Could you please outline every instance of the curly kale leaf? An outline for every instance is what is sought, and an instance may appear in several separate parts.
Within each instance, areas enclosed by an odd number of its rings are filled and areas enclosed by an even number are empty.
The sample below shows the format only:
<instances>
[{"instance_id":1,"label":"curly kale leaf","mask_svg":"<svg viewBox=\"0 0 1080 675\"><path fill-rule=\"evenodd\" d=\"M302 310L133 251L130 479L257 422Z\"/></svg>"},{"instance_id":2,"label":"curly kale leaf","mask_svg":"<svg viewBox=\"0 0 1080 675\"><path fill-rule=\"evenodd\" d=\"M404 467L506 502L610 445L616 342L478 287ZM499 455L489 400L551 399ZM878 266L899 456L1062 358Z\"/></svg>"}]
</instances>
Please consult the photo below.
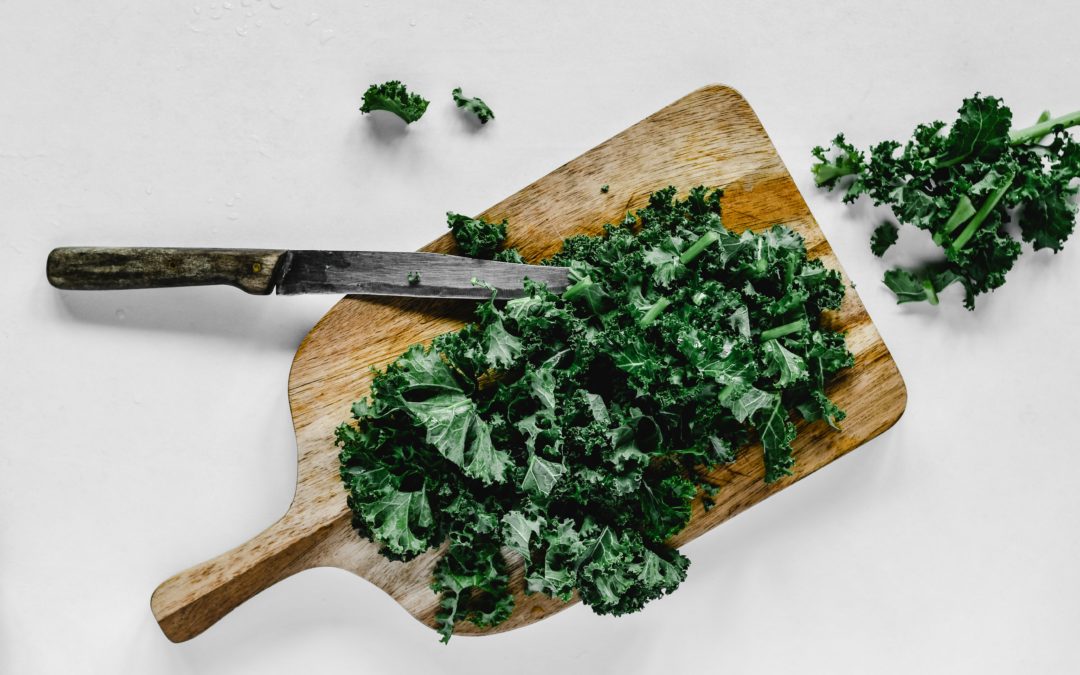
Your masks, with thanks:
<instances>
[{"instance_id":1,"label":"curly kale leaf","mask_svg":"<svg viewBox=\"0 0 1080 675\"><path fill-rule=\"evenodd\" d=\"M884 222L875 229L871 241L871 250L875 256L882 257L889 248L898 241L898 229L896 225L890 222Z\"/></svg>"},{"instance_id":2,"label":"curly kale leaf","mask_svg":"<svg viewBox=\"0 0 1080 675\"><path fill-rule=\"evenodd\" d=\"M765 375L776 378L776 387L785 388L808 378L809 374L805 360L800 356L785 348L777 339L765 343L762 347L763 356L767 364Z\"/></svg>"},{"instance_id":3,"label":"curly kale leaf","mask_svg":"<svg viewBox=\"0 0 1080 675\"><path fill-rule=\"evenodd\" d=\"M377 85L373 84L365 91L360 109L361 113L370 113L376 110L381 110L393 113L408 124L419 120L425 112L429 104L427 100L416 94L409 93L406 88L400 81L394 80Z\"/></svg>"},{"instance_id":4,"label":"curly kale leaf","mask_svg":"<svg viewBox=\"0 0 1080 675\"><path fill-rule=\"evenodd\" d=\"M489 545L484 547L451 545L448 551L437 563L431 589L441 596L439 609L436 614L436 620L443 643L448 642L452 635L454 626L458 621L469 621L480 627L494 626L506 620L513 612L514 600L508 586L509 579L497 548Z\"/></svg>"},{"instance_id":5,"label":"curly kale leaf","mask_svg":"<svg viewBox=\"0 0 1080 675\"><path fill-rule=\"evenodd\" d=\"M1032 194L1033 198L1022 202L1019 223L1023 239L1032 244L1036 251L1047 247L1057 253L1062 250L1065 240L1072 234L1075 224L1077 208L1075 197L1080 187L1075 184L1075 179L1080 176L1080 144L1060 134L1041 153L1047 168L1043 172L1029 171L1022 175L1016 189L1024 195Z\"/></svg>"},{"instance_id":6,"label":"curly kale leaf","mask_svg":"<svg viewBox=\"0 0 1080 675\"><path fill-rule=\"evenodd\" d=\"M814 147L811 152L813 156L818 162L811 166L811 170L817 185L832 190L840 180L848 176L860 176L866 169L864 154L846 141L844 134L839 134L833 139L831 147L833 153L830 157L825 147L821 146ZM850 203L862 193L862 187L857 178L849 185L843 200Z\"/></svg>"},{"instance_id":7,"label":"curly kale leaf","mask_svg":"<svg viewBox=\"0 0 1080 675\"><path fill-rule=\"evenodd\" d=\"M587 521L582 529L583 539L583 552L578 562L577 583L582 600L598 614L620 615L640 610L648 602L674 590L685 578L689 560L674 550L661 548L653 550L646 546L639 533L627 530L619 531Z\"/></svg>"},{"instance_id":8,"label":"curly kale leaf","mask_svg":"<svg viewBox=\"0 0 1080 675\"><path fill-rule=\"evenodd\" d=\"M479 218L474 219L457 213L447 212L448 226L459 250L466 256L484 259L492 259L503 245L507 235L507 223L505 219L500 223L491 223Z\"/></svg>"},{"instance_id":9,"label":"curly kale leaf","mask_svg":"<svg viewBox=\"0 0 1080 675\"><path fill-rule=\"evenodd\" d=\"M422 530L433 525L431 510L423 488L417 492L401 492L387 486L379 498L369 502L360 504L360 508L374 536L394 552L405 555L418 553L427 548L427 542L414 534L413 529Z\"/></svg>"},{"instance_id":10,"label":"curly kale leaf","mask_svg":"<svg viewBox=\"0 0 1080 675\"><path fill-rule=\"evenodd\" d=\"M896 295L898 303L922 301L938 304L938 291L957 281L964 285L964 306L974 310L975 296L1002 287L1022 248L1006 227L1017 212L1021 237L1037 250L1048 248L1058 253L1076 225L1075 180L1080 177L1080 146L1064 130L1080 123L1080 112L1052 119L1046 112L1033 127L1012 129L1012 111L997 97L976 95L964 100L951 127L940 121L919 125L908 142L884 141L872 147L867 156L838 134L830 150L814 147L812 171L819 186L830 189L846 184L844 200L850 202L865 194L876 204L889 206L900 224L924 229L942 250L944 260L922 269L899 269L886 272L885 283ZM897 239L896 227L882 224L871 239L871 251L880 257Z\"/></svg>"},{"instance_id":11,"label":"curly kale leaf","mask_svg":"<svg viewBox=\"0 0 1080 675\"><path fill-rule=\"evenodd\" d=\"M459 108L463 108L467 111L474 114L481 124L485 124L490 120L496 117L490 108L482 99L465 97L462 94L462 90L459 86L452 91L452 95L453 99Z\"/></svg>"},{"instance_id":12,"label":"curly kale leaf","mask_svg":"<svg viewBox=\"0 0 1080 675\"><path fill-rule=\"evenodd\" d=\"M1009 133L1012 122L1012 112L1000 99L990 96L982 97L977 94L965 100L958 112L958 119L953 123L947 138L947 154L937 159L937 164L948 166L976 157L985 161L992 159L1006 150L1009 144Z\"/></svg>"},{"instance_id":13,"label":"curly kale leaf","mask_svg":"<svg viewBox=\"0 0 1080 675\"><path fill-rule=\"evenodd\" d=\"M433 350L425 350L418 345L413 347L394 364L391 375L400 378L397 388L397 406L411 415L414 423L425 430L424 439L444 457L462 469L466 475L486 483L497 483L505 481L505 471L510 461L506 453L493 447L489 424L478 415L475 403L464 391L460 382L437 352Z\"/></svg>"},{"instance_id":14,"label":"curly kale leaf","mask_svg":"<svg viewBox=\"0 0 1080 675\"><path fill-rule=\"evenodd\" d=\"M654 483L643 479L639 493L643 527L642 534L649 541L660 543L681 531L690 520L692 500L696 493L696 488L693 482L675 473Z\"/></svg>"},{"instance_id":15,"label":"curly kale leaf","mask_svg":"<svg viewBox=\"0 0 1080 675\"><path fill-rule=\"evenodd\" d=\"M503 540L506 546L520 555L524 558L529 558L531 554L531 544L535 538L539 537L541 529L546 521L543 516L526 514L520 511L514 510L504 515L502 519L503 529Z\"/></svg>"},{"instance_id":16,"label":"curly kale leaf","mask_svg":"<svg viewBox=\"0 0 1080 675\"><path fill-rule=\"evenodd\" d=\"M516 248L511 247L502 250L495 254L492 259L497 261L504 262L522 264L527 263L520 253Z\"/></svg>"},{"instance_id":17,"label":"curly kale leaf","mask_svg":"<svg viewBox=\"0 0 1080 675\"><path fill-rule=\"evenodd\" d=\"M766 471L765 480L768 484L774 482L785 476L791 475L794 462L791 445L796 436L796 430L789 418L789 413L782 404L782 398L776 397L773 407L760 410L756 416L755 423L758 427L764 452L764 459Z\"/></svg>"}]
</instances>

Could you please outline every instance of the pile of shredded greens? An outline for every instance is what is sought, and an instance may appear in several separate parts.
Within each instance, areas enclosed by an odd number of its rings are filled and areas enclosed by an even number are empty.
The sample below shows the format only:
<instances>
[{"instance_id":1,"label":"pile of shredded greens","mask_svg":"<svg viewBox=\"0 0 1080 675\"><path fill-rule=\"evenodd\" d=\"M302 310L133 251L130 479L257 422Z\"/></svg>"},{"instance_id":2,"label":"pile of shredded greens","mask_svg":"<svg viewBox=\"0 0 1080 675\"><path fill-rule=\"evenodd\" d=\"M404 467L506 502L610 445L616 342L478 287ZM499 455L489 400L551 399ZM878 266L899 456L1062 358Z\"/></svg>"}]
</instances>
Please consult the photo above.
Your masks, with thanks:
<instances>
[{"instance_id":1,"label":"pile of shredded greens","mask_svg":"<svg viewBox=\"0 0 1080 675\"><path fill-rule=\"evenodd\" d=\"M569 600L575 591L597 614L626 614L675 589L685 577L689 560L664 542L687 525L696 496L708 506L717 489L707 481L707 469L732 462L740 448L757 439L762 444L765 481L777 481L792 470L793 413L834 426L845 415L824 393L829 376L854 363L841 334L821 327L821 311L838 309L845 293L841 276L808 256L801 236L784 227L735 235L721 225L720 191L697 187L681 200L671 186L652 195L648 206L597 236L572 236L548 263L570 267L573 284L561 297L530 281L524 298L480 303L470 326L437 337L428 349L416 344L375 377L370 398L353 405L354 421L338 428L341 469L357 531L377 543L386 557L403 561L450 541L430 586L442 597L438 617L444 642L460 620L488 627L506 620L514 609L506 562L512 555L524 558L526 590ZM503 226L450 220L462 250L492 255L491 240L504 238Z\"/></svg>"}]
</instances>

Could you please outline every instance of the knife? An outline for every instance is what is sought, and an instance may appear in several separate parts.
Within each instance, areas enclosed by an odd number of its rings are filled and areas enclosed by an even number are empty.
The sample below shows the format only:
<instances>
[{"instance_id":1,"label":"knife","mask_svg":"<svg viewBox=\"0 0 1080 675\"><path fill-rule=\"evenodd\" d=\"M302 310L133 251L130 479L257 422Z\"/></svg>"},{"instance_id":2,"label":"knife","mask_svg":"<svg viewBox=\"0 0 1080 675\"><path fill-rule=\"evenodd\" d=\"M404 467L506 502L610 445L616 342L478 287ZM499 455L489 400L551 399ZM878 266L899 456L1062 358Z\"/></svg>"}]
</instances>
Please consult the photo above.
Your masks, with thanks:
<instances>
[{"instance_id":1,"label":"knife","mask_svg":"<svg viewBox=\"0 0 1080 675\"><path fill-rule=\"evenodd\" d=\"M423 252L394 252L141 247L131 248L63 247L49 252L46 269L49 282L57 288L69 290L110 290L212 285L230 285L255 295L278 294L338 293L368 295L477 299L489 299L494 291L501 300L524 296L523 281L527 278L545 284L550 291L560 293L569 286L568 268L510 263Z\"/></svg>"}]
</instances>

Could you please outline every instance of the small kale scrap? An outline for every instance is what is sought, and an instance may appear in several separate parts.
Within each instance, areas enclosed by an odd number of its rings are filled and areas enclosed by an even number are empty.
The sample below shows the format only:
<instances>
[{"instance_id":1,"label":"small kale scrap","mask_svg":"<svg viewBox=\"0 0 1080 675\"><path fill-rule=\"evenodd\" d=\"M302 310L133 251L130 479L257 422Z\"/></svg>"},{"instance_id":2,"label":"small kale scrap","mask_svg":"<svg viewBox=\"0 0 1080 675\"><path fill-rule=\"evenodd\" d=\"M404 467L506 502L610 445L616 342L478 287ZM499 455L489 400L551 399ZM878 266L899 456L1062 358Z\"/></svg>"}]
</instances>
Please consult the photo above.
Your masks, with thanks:
<instances>
[{"instance_id":1,"label":"small kale scrap","mask_svg":"<svg viewBox=\"0 0 1080 675\"><path fill-rule=\"evenodd\" d=\"M834 426L845 416L824 390L832 375L854 363L843 336L821 324L822 311L839 309L845 293L841 275L808 256L802 237L784 226L736 235L721 224L720 191L697 187L681 200L673 187L653 193L647 206L596 236L574 236L547 263L570 267L573 284L561 296L527 280L525 297L480 303L471 324L436 338L429 347L415 345L373 378L371 397L353 405L353 421L337 428L341 471L355 528L391 559L405 560L446 543L430 584L441 600L437 617L444 642L461 620L485 627L505 621L515 609L505 554L523 559L525 591L570 600L575 592L598 614L625 615L680 586L690 561L666 542L688 524L695 497L707 504L718 488L710 482L708 470L733 462L742 447L760 441L766 483L793 473L794 414ZM488 254L500 245L506 228L500 224L497 236L468 249ZM459 231L491 228L459 216Z\"/></svg>"},{"instance_id":2,"label":"small kale scrap","mask_svg":"<svg viewBox=\"0 0 1080 675\"><path fill-rule=\"evenodd\" d=\"M1076 210L1074 180L1080 176L1080 146L1065 130L1080 123L1080 112L1054 118L1045 112L1031 128L1012 129L1012 111L997 97L976 95L963 101L956 120L947 131L943 121L919 125L905 145L888 139L872 147L868 156L848 142L843 134L836 135L829 150L819 146L811 151L817 162L812 169L817 185L831 190L844 180L844 201L849 203L866 194L878 205L888 205L899 222L928 231L936 244L945 250L942 262L917 270L896 268L886 272L884 282L896 295L898 303L921 301L938 304L938 293L955 282L965 287L965 307L974 309L975 296L999 288L1021 252L1021 245L1005 228L1016 212L1021 238L1036 250L1048 248L1058 253L1074 229ZM896 232L878 228L871 243L874 254L881 256L896 239Z\"/></svg>"},{"instance_id":3,"label":"small kale scrap","mask_svg":"<svg viewBox=\"0 0 1080 675\"><path fill-rule=\"evenodd\" d=\"M897 226L891 222L885 221L875 229L871 238L871 250L874 255L881 258L889 248L897 242L899 231Z\"/></svg>"},{"instance_id":4,"label":"small kale scrap","mask_svg":"<svg viewBox=\"0 0 1080 675\"><path fill-rule=\"evenodd\" d=\"M409 124L420 119L429 105L429 101L418 95L408 92L406 88L400 81L394 80L377 85L373 84L365 91L360 109L361 113L369 113L375 110L383 110L394 114L404 121Z\"/></svg>"},{"instance_id":5,"label":"small kale scrap","mask_svg":"<svg viewBox=\"0 0 1080 675\"><path fill-rule=\"evenodd\" d=\"M515 263L520 264L525 264L525 260L516 248L511 247L498 252L492 258L492 260L503 262Z\"/></svg>"},{"instance_id":6,"label":"small kale scrap","mask_svg":"<svg viewBox=\"0 0 1080 675\"><path fill-rule=\"evenodd\" d=\"M448 226L459 250L466 256L484 259L493 259L504 244L507 236L507 221L503 219L502 223L491 223L479 218L472 218L452 212L447 212ZM506 260L510 262L518 262L515 260Z\"/></svg>"},{"instance_id":7,"label":"small kale scrap","mask_svg":"<svg viewBox=\"0 0 1080 675\"><path fill-rule=\"evenodd\" d=\"M485 124L490 120L494 119L495 115L489 106L481 99L477 97L471 98L463 96L461 87L457 87L452 92L452 96L457 106L475 115L481 124Z\"/></svg>"}]
</instances>

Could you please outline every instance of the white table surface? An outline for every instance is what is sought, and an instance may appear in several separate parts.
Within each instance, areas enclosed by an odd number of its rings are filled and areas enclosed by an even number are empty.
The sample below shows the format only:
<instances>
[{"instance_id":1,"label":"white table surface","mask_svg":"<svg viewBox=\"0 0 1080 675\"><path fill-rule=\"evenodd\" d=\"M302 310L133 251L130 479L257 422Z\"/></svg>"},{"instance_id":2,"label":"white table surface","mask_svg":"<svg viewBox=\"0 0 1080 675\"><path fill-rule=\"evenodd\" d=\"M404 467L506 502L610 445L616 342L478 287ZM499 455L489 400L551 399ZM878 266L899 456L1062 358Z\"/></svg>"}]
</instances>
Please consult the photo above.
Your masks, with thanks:
<instances>
[{"instance_id":1,"label":"white table surface","mask_svg":"<svg viewBox=\"0 0 1080 675\"><path fill-rule=\"evenodd\" d=\"M893 9L862 3L662 3L314 2L310 0L204 0L164 3L0 1L0 605L0 673L566 673L570 672L1065 673L1080 669L1074 646L1080 601L1080 447L1077 408L1080 240L1058 255L1025 253L1004 287L968 313L950 291L940 308L897 307L879 280L884 268L866 246L878 216L867 204L851 209L811 187L808 149L844 129L861 146L888 137L905 138L917 122L951 117L961 98L977 90L1005 97L1021 122L1080 107L1077 3L907 2ZM173 645L161 635L149 610L149 594L166 577L248 539L282 514L291 498L296 458L285 389L291 356L302 336L337 298L255 298L227 288L87 294L58 293L43 278L44 255L55 245L177 245L411 250L443 232L445 211L477 212L677 98L710 81L735 85L754 106L868 307L907 381L910 399L904 418L882 437L684 548L693 563L681 589L636 615L612 620L579 606L527 629L484 639L458 638L446 648L373 585L338 570L309 570L266 591L187 644ZM356 112L365 85L398 77L433 100L426 118L401 133ZM499 118L476 130L451 105L448 92L456 85L489 101Z\"/></svg>"}]
</instances>

